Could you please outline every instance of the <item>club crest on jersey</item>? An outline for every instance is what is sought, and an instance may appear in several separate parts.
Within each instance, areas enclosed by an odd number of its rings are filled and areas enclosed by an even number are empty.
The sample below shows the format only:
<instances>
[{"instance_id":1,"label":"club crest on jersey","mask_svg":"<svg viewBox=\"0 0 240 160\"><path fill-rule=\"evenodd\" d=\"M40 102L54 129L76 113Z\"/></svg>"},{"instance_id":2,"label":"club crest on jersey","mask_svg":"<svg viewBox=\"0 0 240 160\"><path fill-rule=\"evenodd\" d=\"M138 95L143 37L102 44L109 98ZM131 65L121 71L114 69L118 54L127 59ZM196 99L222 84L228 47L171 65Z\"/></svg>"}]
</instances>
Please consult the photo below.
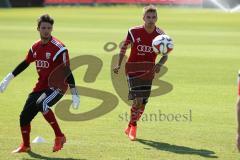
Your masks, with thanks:
<instances>
[{"instance_id":1,"label":"club crest on jersey","mask_svg":"<svg viewBox=\"0 0 240 160\"><path fill-rule=\"evenodd\" d=\"M46 59L50 59L51 55L51 53L47 52L46 53Z\"/></svg>"},{"instance_id":2,"label":"club crest on jersey","mask_svg":"<svg viewBox=\"0 0 240 160\"><path fill-rule=\"evenodd\" d=\"M36 58L37 53L35 52L34 51L33 58Z\"/></svg>"},{"instance_id":3,"label":"club crest on jersey","mask_svg":"<svg viewBox=\"0 0 240 160\"><path fill-rule=\"evenodd\" d=\"M140 37L138 37L137 40L138 43L142 42L141 41Z\"/></svg>"}]
</instances>

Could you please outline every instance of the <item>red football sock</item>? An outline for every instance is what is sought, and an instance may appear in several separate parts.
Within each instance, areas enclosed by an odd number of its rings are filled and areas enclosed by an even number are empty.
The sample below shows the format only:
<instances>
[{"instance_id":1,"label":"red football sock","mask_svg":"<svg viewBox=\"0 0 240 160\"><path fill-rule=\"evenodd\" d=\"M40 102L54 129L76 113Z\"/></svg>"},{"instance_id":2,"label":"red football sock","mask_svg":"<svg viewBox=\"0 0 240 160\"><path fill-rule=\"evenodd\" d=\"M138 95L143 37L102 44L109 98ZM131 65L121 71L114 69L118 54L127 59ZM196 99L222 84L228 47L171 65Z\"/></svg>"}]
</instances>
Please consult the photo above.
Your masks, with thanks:
<instances>
[{"instance_id":1,"label":"red football sock","mask_svg":"<svg viewBox=\"0 0 240 160\"><path fill-rule=\"evenodd\" d=\"M56 137L62 137L63 135L63 134L59 126L54 114L50 108L49 111L45 113L43 113L43 115L47 122L50 124L54 131Z\"/></svg>"},{"instance_id":2,"label":"red football sock","mask_svg":"<svg viewBox=\"0 0 240 160\"><path fill-rule=\"evenodd\" d=\"M142 107L138 109L137 117L137 121L140 119L145 109L145 105L142 106Z\"/></svg>"},{"instance_id":3,"label":"red football sock","mask_svg":"<svg viewBox=\"0 0 240 160\"><path fill-rule=\"evenodd\" d=\"M130 121L128 125L130 126L133 125L131 126L136 126L137 125L136 121L137 123L137 110L138 110L136 106L134 105L132 105L130 112L131 116L130 114Z\"/></svg>"},{"instance_id":4,"label":"red football sock","mask_svg":"<svg viewBox=\"0 0 240 160\"><path fill-rule=\"evenodd\" d=\"M21 127L21 131L23 143L24 146L29 147L30 147L30 137L31 125L29 124Z\"/></svg>"}]
</instances>

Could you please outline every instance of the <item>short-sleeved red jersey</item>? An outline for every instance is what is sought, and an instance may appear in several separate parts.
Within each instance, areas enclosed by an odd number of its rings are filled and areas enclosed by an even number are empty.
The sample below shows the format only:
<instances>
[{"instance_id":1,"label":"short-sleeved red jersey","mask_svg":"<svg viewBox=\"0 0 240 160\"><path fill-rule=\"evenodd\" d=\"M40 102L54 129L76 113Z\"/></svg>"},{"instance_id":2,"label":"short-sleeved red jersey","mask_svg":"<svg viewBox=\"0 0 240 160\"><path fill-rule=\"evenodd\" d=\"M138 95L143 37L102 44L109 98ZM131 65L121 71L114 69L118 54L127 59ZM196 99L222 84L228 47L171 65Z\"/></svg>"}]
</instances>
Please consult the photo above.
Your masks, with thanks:
<instances>
[{"instance_id":1,"label":"short-sleeved red jersey","mask_svg":"<svg viewBox=\"0 0 240 160\"><path fill-rule=\"evenodd\" d=\"M64 44L58 40L54 37L51 37L50 41L46 44L42 44L41 40L36 41L32 46L29 51L25 59L27 63L31 64L29 63L35 62L37 72L39 76L38 81L33 91L36 92L44 90L50 88L48 80L51 73L60 65L64 63L67 66L69 66L69 58L68 51ZM63 86L66 90L67 85Z\"/></svg>"},{"instance_id":2,"label":"short-sleeved red jersey","mask_svg":"<svg viewBox=\"0 0 240 160\"><path fill-rule=\"evenodd\" d=\"M120 52L122 54L124 54L126 47L127 44L131 44L131 50L130 55L127 62L126 66L126 70L127 74L130 74L130 72L137 72L138 68L141 70L140 68L144 68L144 64L146 68L148 66L154 66L152 65L156 63L155 62L157 55L153 50L152 47L152 41L156 36L160 35L165 34L162 30L157 27L155 27L155 29L152 33L148 33L145 29L144 26L135 26L137 27L130 28L128 31L127 38L126 36L125 43ZM137 62L137 66L136 64Z\"/></svg>"}]
</instances>

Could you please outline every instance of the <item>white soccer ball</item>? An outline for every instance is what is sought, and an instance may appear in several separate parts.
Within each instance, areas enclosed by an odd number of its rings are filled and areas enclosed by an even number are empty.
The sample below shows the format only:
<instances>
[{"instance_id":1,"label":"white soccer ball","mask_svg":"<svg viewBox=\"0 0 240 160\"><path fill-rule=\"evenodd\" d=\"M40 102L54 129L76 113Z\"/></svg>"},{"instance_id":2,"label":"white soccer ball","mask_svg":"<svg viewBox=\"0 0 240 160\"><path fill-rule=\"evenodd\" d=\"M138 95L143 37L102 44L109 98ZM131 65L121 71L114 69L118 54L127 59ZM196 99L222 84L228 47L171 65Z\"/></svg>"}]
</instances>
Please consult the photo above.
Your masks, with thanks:
<instances>
[{"instance_id":1,"label":"white soccer ball","mask_svg":"<svg viewBox=\"0 0 240 160\"><path fill-rule=\"evenodd\" d=\"M169 52L173 50L173 45L174 47L172 39L167 35L159 35L155 37L152 42L152 46L153 50L156 54L160 54L164 55L169 53Z\"/></svg>"}]
</instances>

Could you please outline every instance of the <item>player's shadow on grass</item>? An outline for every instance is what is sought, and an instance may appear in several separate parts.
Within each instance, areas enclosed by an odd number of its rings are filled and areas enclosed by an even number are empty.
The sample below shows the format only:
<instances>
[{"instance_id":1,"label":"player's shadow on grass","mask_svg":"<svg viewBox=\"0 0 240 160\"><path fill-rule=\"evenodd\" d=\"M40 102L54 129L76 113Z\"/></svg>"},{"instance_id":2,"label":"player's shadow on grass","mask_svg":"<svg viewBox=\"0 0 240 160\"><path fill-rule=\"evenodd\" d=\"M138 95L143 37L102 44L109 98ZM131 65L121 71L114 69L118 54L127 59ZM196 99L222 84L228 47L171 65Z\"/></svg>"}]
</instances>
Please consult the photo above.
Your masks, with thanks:
<instances>
[{"instance_id":1,"label":"player's shadow on grass","mask_svg":"<svg viewBox=\"0 0 240 160\"><path fill-rule=\"evenodd\" d=\"M215 152L209 150L203 149L196 149L188 147L175 145L170 144L161 142L151 141L152 140L137 139L137 141L145 145L151 146L151 147L159 150L171 152L179 154L192 154L197 155L208 158L217 158L219 157L215 155Z\"/></svg>"},{"instance_id":2,"label":"player's shadow on grass","mask_svg":"<svg viewBox=\"0 0 240 160\"><path fill-rule=\"evenodd\" d=\"M35 153L31 151L27 153L29 154L28 155L35 159L46 160L85 160L87 159L82 159L68 158L61 158L51 157L43 156L39 154ZM25 158L22 160L31 160L33 159Z\"/></svg>"}]
</instances>

